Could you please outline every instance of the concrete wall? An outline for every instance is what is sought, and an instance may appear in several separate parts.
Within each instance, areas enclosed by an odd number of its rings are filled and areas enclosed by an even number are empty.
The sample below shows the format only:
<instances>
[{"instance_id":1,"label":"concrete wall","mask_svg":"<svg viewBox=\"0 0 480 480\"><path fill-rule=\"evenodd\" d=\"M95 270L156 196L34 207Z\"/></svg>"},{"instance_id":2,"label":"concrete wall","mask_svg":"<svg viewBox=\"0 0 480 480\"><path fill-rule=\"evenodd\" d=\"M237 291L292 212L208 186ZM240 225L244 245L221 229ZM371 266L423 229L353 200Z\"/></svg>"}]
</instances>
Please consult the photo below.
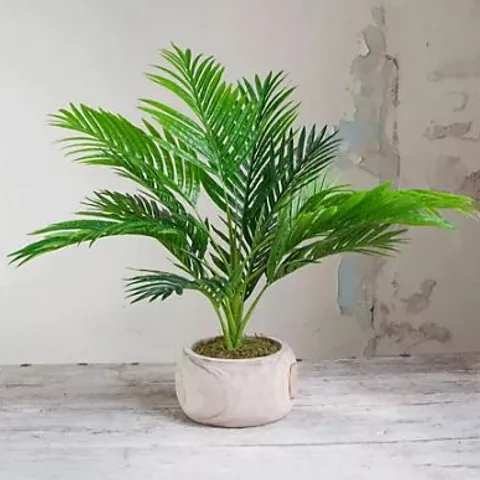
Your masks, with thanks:
<instances>
[{"instance_id":1,"label":"concrete wall","mask_svg":"<svg viewBox=\"0 0 480 480\"><path fill-rule=\"evenodd\" d=\"M164 2L151 0L0 0L0 126L1 256L24 243L25 233L46 223L70 217L80 201L95 188L126 186L110 172L71 164L52 143L59 133L46 126L46 114L72 101L104 106L136 119L135 98L163 95L140 75L156 58L156 50L172 41L216 55L228 65L231 78L285 68L299 87L303 122L339 123L350 150L338 161L344 177L359 186L369 186L390 178L400 187L424 186L477 193L479 97L480 55L480 4L472 0L430 0L381 3L373 0L305 0L300 2L260 0L226 1L221 0ZM357 257L335 258L282 282L267 295L252 324L252 330L282 337L290 342L301 358L316 358L426 351L472 350L480 348L475 250L480 236L480 225L458 219L459 234L425 231L413 233L413 242L399 258L385 263ZM166 267L165 254L145 239L115 239L102 242L92 249L74 249L50 255L18 271L0 264L0 363L103 361L170 361L182 344L217 331L208 305L192 294L152 305L129 306L123 298L122 281L128 267Z\"/></svg>"}]
</instances>

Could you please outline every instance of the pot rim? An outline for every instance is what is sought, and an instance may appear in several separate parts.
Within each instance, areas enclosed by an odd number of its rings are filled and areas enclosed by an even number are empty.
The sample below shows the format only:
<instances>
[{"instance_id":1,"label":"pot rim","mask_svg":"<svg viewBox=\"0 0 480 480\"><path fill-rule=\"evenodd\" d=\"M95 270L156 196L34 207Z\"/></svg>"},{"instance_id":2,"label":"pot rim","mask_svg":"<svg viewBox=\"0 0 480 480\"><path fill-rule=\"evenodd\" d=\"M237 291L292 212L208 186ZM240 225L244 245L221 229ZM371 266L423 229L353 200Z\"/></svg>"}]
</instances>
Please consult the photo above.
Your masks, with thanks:
<instances>
[{"instance_id":1,"label":"pot rim","mask_svg":"<svg viewBox=\"0 0 480 480\"><path fill-rule=\"evenodd\" d=\"M275 341L280 344L280 349L274 353L268 355L249 358L232 359L224 358L211 357L199 354L193 351L193 349L197 344L211 340L218 337L218 336L204 338L194 342L191 346L185 346L182 351L187 355L198 359L221 363L257 363L260 361L274 358L281 355L289 346L283 341L275 337L269 336L265 336L265 337Z\"/></svg>"}]
</instances>

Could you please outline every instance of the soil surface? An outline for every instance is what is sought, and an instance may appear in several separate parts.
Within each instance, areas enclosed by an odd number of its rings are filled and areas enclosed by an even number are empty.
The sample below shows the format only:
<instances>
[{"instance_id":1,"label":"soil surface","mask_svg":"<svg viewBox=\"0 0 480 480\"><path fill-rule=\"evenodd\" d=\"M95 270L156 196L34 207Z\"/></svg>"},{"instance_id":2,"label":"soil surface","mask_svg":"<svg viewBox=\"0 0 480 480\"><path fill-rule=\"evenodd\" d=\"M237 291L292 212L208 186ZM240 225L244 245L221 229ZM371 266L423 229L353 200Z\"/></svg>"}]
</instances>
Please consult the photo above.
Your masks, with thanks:
<instances>
[{"instance_id":1,"label":"soil surface","mask_svg":"<svg viewBox=\"0 0 480 480\"><path fill-rule=\"evenodd\" d=\"M206 342L200 343L193 348L194 352L200 355L213 358L232 359L246 359L267 356L275 353L280 350L281 346L278 342L267 337L257 336L246 336L241 346L233 350L229 350L225 347L223 337L217 337Z\"/></svg>"}]
</instances>

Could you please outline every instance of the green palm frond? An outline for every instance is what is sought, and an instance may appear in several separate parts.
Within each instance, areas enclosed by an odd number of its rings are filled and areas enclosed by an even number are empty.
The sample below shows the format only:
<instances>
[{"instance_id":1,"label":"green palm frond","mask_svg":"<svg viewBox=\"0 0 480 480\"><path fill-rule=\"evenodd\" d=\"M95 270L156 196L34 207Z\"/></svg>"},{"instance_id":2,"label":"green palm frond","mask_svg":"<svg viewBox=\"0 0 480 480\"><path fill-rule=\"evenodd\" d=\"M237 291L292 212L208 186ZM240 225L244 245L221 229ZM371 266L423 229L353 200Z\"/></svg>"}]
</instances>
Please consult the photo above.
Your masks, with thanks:
<instances>
[{"instance_id":1,"label":"green palm frond","mask_svg":"<svg viewBox=\"0 0 480 480\"><path fill-rule=\"evenodd\" d=\"M142 99L140 109L145 116L139 127L120 115L84 105L71 105L52 116L52 125L71 132L63 141L67 153L80 163L110 167L118 174L134 182L140 190L130 194L106 190L96 192L85 200L76 220L57 223L35 232L40 239L11 254L12 262L21 264L45 253L117 235L140 235L155 239L166 249L179 273L142 271L126 283L131 301L165 299L188 290L200 292L210 300L218 316L227 348L235 348L241 344L246 325L265 290L278 280L307 265L318 263L328 256L350 252L372 255L392 255L406 240L407 229L416 226L453 228L440 214L445 209L471 214L475 211L474 201L466 196L420 190L395 190L387 183L367 191L357 191L347 186L331 184L325 180L336 158L340 140L333 129L296 126L298 104L283 72L270 72L263 78L243 79L234 85L225 79L223 66L212 56L198 55L173 45L171 49L161 51L162 64L153 66L148 78L184 103L182 112L159 100ZM217 209L218 216L208 220L200 215L198 198L202 190Z\"/></svg>"},{"instance_id":2,"label":"green palm frond","mask_svg":"<svg viewBox=\"0 0 480 480\"><path fill-rule=\"evenodd\" d=\"M175 194L190 204L196 204L199 192L199 168L201 167L193 154L189 155L180 140L166 138L147 122L147 133L121 116L101 109L97 110L84 105L70 105L70 109L63 109L52 116L51 125L74 132L76 134L63 139L67 155L73 156L76 161L87 164L112 167L118 174L135 182L151 192L160 201L175 202Z\"/></svg>"},{"instance_id":3,"label":"green palm frond","mask_svg":"<svg viewBox=\"0 0 480 480\"><path fill-rule=\"evenodd\" d=\"M208 247L209 233L206 226L184 210L170 211L162 207L154 200L140 194L134 195L102 190L83 202L85 209L79 212L79 216L88 218L57 223L32 233L36 235L44 235L42 239L12 254L12 261L24 263L41 254L61 248L82 243L92 244L102 238L123 235L133 235L150 237L160 242L185 267L195 272L203 272L202 260Z\"/></svg>"},{"instance_id":4,"label":"green palm frond","mask_svg":"<svg viewBox=\"0 0 480 480\"><path fill-rule=\"evenodd\" d=\"M179 231L152 220L143 220L122 222L92 219L86 220L78 220L66 221L53 224L45 228L35 231L32 235L42 235L42 239L32 243L21 249L10 254L11 261L20 265L43 254L67 247L86 243L90 245L102 238L123 235L134 235L151 237L164 243L176 243L179 236Z\"/></svg>"},{"instance_id":5,"label":"green palm frond","mask_svg":"<svg viewBox=\"0 0 480 480\"><path fill-rule=\"evenodd\" d=\"M201 171L201 177L204 188L212 199L223 212L235 210L236 201L236 189L240 173L239 168L250 155L255 143L255 131L254 126L257 119L257 105L253 102L249 102L239 86L227 83L223 78L224 68L214 58L201 55L193 56L190 50L183 51L174 45L172 50L162 50L162 56L170 67L154 66L159 74L148 74L148 78L165 88L183 101L191 110L194 115L194 120L176 111L164 103L144 99L141 109L155 118L159 124L173 136L181 138L186 145L204 158L210 169Z\"/></svg>"},{"instance_id":6,"label":"green palm frond","mask_svg":"<svg viewBox=\"0 0 480 480\"><path fill-rule=\"evenodd\" d=\"M406 242L407 227L418 226L450 229L454 227L440 215L439 210L453 209L469 215L474 212L473 203L470 198L452 194L418 190L393 190L388 182L368 191L355 191L348 188L335 186L324 188L306 200L302 207L292 215L287 212L283 215L272 246L267 269L267 276L271 281L275 281L309 263L315 263L328 256L342 253L351 252L372 255L387 255L397 251L399 246Z\"/></svg>"},{"instance_id":7,"label":"green palm frond","mask_svg":"<svg viewBox=\"0 0 480 480\"><path fill-rule=\"evenodd\" d=\"M185 135L185 142L191 142L192 147L201 152L218 175L225 181L237 172L239 166L249 153L253 144L252 127L256 120L256 105L247 101L240 88L225 81L223 77L224 69L214 58L201 55L193 56L190 50L183 51L174 45L172 50L162 50L162 56L170 64L170 68L156 66L160 74L148 74L149 78L169 90L183 101L193 112L199 124L185 116L181 115L162 103L143 100L151 108L143 107L157 119L163 128L167 128L174 134Z\"/></svg>"},{"instance_id":8,"label":"green palm frond","mask_svg":"<svg viewBox=\"0 0 480 480\"><path fill-rule=\"evenodd\" d=\"M171 212L167 209L159 205L156 201L141 194L128 194L106 190L95 192L93 197L86 199L82 204L88 209L79 212L80 215L93 216L122 221L133 219L146 219L151 220L164 221L170 218ZM181 214L185 214L185 210L180 210Z\"/></svg>"},{"instance_id":9,"label":"green palm frond","mask_svg":"<svg viewBox=\"0 0 480 480\"><path fill-rule=\"evenodd\" d=\"M290 134L293 142L293 124L297 117L298 105L291 99L295 88L289 87L285 88L283 84L286 78L282 71L276 74L269 73L263 82L257 75L255 81L251 83L244 79L241 85L250 102L258 105L258 113L255 128L256 142L249 158L242 164L240 174L242 178L237 190L237 194L240 198L238 215L247 241L251 243L262 209L268 208L267 201L270 192L265 188L264 177L278 166L281 170L286 167L275 161L275 156L271 153L277 151L285 141L286 133ZM270 188L275 191L275 186L272 181Z\"/></svg>"},{"instance_id":10,"label":"green palm frond","mask_svg":"<svg viewBox=\"0 0 480 480\"><path fill-rule=\"evenodd\" d=\"M216 303L220 303L223 297L225 285L221 280L215 278L211 279L189 279L176 274L165 272L150 270L141 270L142 274L128 279L126 288L128 296L134 303L143 300L148 300L151 302L157 299L165 300L173 294L182 295L185 290L196 290L213 299Z\"/></svg>"}]
</instances>

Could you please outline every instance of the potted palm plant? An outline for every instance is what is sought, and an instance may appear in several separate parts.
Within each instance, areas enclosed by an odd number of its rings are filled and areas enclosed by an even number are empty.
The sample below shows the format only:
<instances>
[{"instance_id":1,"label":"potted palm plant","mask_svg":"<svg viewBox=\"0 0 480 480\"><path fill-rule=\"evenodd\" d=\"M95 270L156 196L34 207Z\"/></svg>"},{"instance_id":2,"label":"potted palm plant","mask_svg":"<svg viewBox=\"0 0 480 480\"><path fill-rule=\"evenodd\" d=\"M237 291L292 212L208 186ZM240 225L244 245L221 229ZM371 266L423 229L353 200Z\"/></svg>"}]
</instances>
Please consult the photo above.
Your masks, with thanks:
<instances>
[{"instance_id":1,"label":"potted palm plant","mask_svg":"<svg viewBox=\"0 0 480 480\"><path fill-rule=\"evenodd\" d=\"M185 413L197 422L232 427L260 425L277 420L290 412L296 382L295 357L287 344L277 339L246 335L246 328L264 292L279 280L308 265L319 263L328 256L349 252L371 255L389 255L405 241L406 228L413 226L452 228L438 211L448 209L470 214L473 210L472 199L462 196L425 190L395 190L387 183L363 192L329 182L327 175L334 161L339 141L334 130L296 127L298 104L291 98L295 88L286 85L284 73L274 73L233 84L224 80L224 67L211 56L197 55L174 46L162 52L163 63L146 76L181 100L189 110L190 115L157 100L142 99L140 108L146 117L140 126L117 114L83 105L71 105L52 116L52 125L73 133L63 140L67 153L81 163L111 167L116 173L138 184L138 193L130 194L106 190L96 192L86 200L76 219L55 223L33 233L41 238L10 255L13 262L20 265L48 252L117 235L138 235L150 237L164 247L173 258L174 272L144 270L128 280L127 290L132 302L162 300L190 289L199 292L211 302L221 332L217 338L204 339L184 349L177 367L176 386L178 399ZM219 213L207 220L196 204L202 191Z\"/></svg>"}]
</instances>

